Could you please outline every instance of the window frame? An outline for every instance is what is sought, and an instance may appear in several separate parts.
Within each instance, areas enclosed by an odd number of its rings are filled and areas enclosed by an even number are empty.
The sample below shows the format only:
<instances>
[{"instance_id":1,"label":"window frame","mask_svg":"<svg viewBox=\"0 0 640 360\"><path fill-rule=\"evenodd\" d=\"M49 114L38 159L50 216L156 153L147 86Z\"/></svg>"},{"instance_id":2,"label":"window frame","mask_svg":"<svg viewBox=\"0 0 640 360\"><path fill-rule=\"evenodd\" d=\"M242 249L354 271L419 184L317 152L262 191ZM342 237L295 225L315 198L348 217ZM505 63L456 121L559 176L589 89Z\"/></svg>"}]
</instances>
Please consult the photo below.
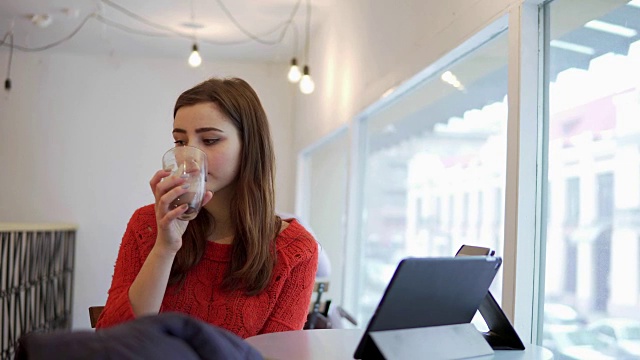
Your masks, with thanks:
<instances>
[{"instance_id":1,"label":"window frame","mask_svg":"<svg viewBox=\"0 0 640 360\"><path fill-rule=\"evenodd\" d=\"M543 6L546 1L533 0L525 1L509 10L509 87L508 92L509 116L507 132L507 170L506 174L503 269L503 283L502 306L522 338L531 343L538 343L542 341L541 327L544 292L544 263L546 227L545 189L543 182L547 175L546 152L546 112L547 97L545 85L546 65L544 58L546 51L542 26L548 23L544 17Z\"/></svg>"}]
</instances>

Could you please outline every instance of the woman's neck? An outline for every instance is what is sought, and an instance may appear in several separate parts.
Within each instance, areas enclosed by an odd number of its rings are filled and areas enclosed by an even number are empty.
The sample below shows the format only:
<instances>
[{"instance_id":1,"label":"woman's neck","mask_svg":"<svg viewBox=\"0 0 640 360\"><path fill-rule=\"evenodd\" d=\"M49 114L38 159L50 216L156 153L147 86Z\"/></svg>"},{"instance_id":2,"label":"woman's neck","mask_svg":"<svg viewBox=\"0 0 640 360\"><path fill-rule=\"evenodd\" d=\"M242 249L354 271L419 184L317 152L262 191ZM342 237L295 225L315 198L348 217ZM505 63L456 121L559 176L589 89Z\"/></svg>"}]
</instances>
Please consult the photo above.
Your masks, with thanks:
<instances>
[{"instance_id":1,"label":"woman's neck","mask_svg":"<svg viewBox=\"0 0 640 360\"><path fill-rule=\"evenodd\" d=\"M234 238L235 238L232 234L231 236L221 237L216 238L212 237L209 238L208 241L213 242L219 244L231 244L234 242Z\"/></svg>"},{"instance_id":2,"label":"woman's neck","mask_svg":"<svg viewBox=\"0 0 640 360\"><path fill-rule=\"evenodd\" d=\"M212 216L215 220L215 226L211 234L207 240L222 243L231 243L235 234L235 229L232 223L230 213L230 198L224 190L213 195L213 197L204 207Z\"/></svg>"}]
</instances>

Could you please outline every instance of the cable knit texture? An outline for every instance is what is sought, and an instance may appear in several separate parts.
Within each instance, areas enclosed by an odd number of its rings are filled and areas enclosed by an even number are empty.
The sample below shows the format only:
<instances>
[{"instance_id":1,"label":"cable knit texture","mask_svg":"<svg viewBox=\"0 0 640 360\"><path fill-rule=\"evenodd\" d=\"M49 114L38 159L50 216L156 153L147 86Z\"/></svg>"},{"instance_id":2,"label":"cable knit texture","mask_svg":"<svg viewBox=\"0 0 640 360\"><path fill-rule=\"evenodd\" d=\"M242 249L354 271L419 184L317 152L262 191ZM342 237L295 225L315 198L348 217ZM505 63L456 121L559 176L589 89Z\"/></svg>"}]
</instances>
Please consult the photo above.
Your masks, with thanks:
<instances>
[{"instance_id":1,"label":"cable knit texture","mask_svg":"<svg viewBox=\"0 0 640 360\"><path fill-rule=\"evenodd\" d=\"M306 318L313 289L318 256L317 243L309 232L294 219L276 238L277 261L272 278L267 288L256 296L247 296L242 290L226 291L221 288L223 279L230 266L231 245L208 242L202 260L189 271L183 284L168 286L164 296L160 312L181 312L226 329L244 338L259 334L302 329ZM153 204L136 210L129 222L121 244L107 301L96 327L103 328L134 319L128 295L130 287L155 243L157 229Z\"/></svg>"}]
</instances>

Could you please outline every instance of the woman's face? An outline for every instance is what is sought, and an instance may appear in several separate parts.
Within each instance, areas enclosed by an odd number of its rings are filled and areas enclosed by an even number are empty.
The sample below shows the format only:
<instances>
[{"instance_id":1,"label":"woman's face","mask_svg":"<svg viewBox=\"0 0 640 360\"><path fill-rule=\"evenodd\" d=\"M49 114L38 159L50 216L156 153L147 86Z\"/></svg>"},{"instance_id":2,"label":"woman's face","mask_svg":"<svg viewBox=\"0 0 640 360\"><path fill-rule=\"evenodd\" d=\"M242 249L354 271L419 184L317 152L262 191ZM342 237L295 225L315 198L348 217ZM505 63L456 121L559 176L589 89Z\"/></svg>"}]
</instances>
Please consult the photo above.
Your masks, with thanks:
<instances>
[{"instance_id":1,"label":"woman's face","mask_svg":"<svg viewBox=\"0 0 640 360\"><path fill-rule=\"evenodd\" d=\"M208 162L207 189L216 193L220 193L234 183L239 171L242 146L239 132L228 117L221 112L216 104L211 101L194 105L180 107L175 116L173 134L176 146L186 145L196 147L206 153Z\"/></svg>"}]
</instances>

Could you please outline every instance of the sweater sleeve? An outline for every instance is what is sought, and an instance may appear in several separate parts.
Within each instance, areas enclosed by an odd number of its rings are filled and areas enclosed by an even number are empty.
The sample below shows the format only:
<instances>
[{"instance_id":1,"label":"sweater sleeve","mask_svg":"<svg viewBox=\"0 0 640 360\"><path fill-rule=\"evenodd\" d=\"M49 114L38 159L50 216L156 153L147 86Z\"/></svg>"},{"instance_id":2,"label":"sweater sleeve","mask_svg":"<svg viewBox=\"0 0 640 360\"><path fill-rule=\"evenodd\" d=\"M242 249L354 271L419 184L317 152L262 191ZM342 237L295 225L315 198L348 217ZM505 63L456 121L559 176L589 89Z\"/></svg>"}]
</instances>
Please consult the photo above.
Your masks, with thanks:
<instances>
[{"instance_id":1,"label":"sweater sleeve","mask_svg":"<svg viewBox=\"0 0 640 360\"><path fill-rule=\"evenodd\" d=\"M108 293L108 298L105 307L100 316L95 328L106 328L135 318L128 295L129 289L140 270L142 264L140 251L135 229L138 217L136 211L129 222L121 243L113 274L111 286Z\"/></svg>"},{"instance_id":2,"label":"sweater sleeve","mask_svg":"<svg viewBox=\"0 0 640 360\"><path fill-rule=\"evenodd\" d=\"M315 240L311 240L311 245L302 250L303 253L297 252L292 258L302 258L303 260L297 263L291 270L290 274L286 280L278 297L273 311L258 334L296 330L302 330L307 317L308 312L314 285L318 261L318 250Z\"/></svg>"}]
</instances>

